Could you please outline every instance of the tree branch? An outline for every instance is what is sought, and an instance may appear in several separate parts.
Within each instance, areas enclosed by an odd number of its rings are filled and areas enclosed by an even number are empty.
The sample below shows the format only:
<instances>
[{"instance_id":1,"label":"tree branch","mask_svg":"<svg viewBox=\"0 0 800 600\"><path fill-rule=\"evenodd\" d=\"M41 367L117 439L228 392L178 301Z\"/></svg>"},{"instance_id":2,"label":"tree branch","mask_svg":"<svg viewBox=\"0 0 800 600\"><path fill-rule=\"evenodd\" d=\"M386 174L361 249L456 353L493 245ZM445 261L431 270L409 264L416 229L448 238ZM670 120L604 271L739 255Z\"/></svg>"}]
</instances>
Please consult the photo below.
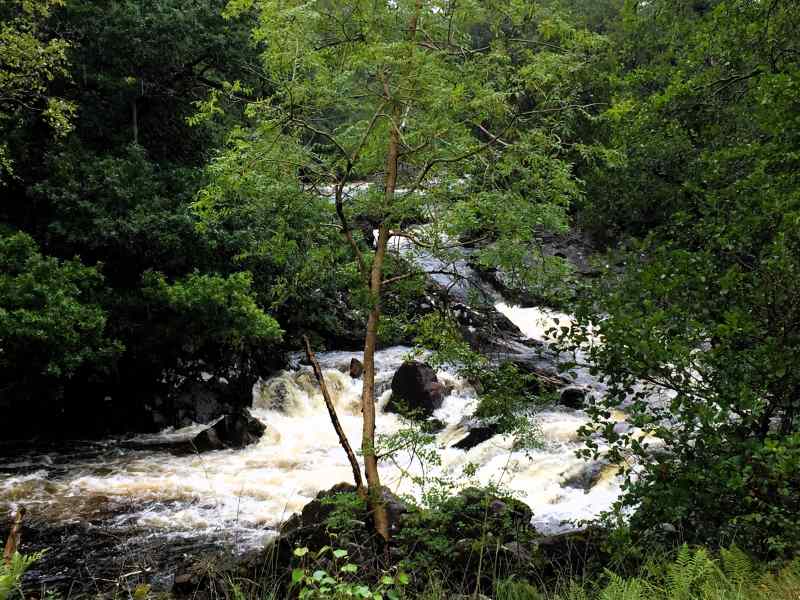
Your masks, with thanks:
<instances>
[{"instance_id":1,"label":"tree branch","mask_svg":"<svg viewBox=\"0 0 800 600\"><path fill-rule=\"evenodd\" d=\"M411 277L418 273L412 272L407 273L395 276L382 281L382 287L401 280Z\"/></svg>"},{"instance_id":2,"label":"tree branch","mask_svg":"<svg viewBox=\"0 0 800 600\"><path fill-rule=\"evenodd\" d=\"M411 195L418 189L425 177L432 168L438 164L442 164L459 162L477 154L481 153L494 145L500 138L511 130L519 115L515 114L510 123L503 132L494 136L488 141L458 156L432 159L427 162L413 184L403 196L405 198Z\"/></svg>"},{"instance_id":3,"label":"tree branch","mask_svg":"<svg viewBox=\"0 0 800 600\"><path fill-rule=\"evenodd\" d=\"M320 386L325 403L333 426L339 439L340 444L343 448L347 456L352 469L357 492L360 497L365 499L367 495L363 482L359 465L336 413L335 407L328 391L321 368L312 350L308 337L304 335L303 338L307 358L311 362L314 373Z\"/></svg>"},{"instance_id":4,"label":"tree branch","mask_svg":"<svg viewBox=\"0 0 800 600\"><path fill-rule=\"evenodd\" d=\"M363 277L368 278L369 275L365 259L353 236L343 208L343 198L342 196L344 184L347 178L342 178L342 181L336 186L335 195L335 209L341 225L343 233L354 253L361 273Z\"/></svg>"},{"instance_id":5,"label":"tree branch","mask_svg":"<svg viewBox=\"0 0 800 600\"><path fill-rule=\"evenodd\" d=\"M343 190L356 163L358 162L359 156L369 137L369 136L382 112L385 103L381 103L371 120L359 143L351 155L347 156L347 164L345 172L336 186L335 191L335 207L337 215L341 224L343 233L354 253L361 273L364 278L368 280L369 274L365 259L354 238L343 208Z\"/></svg>"}]
</instances>

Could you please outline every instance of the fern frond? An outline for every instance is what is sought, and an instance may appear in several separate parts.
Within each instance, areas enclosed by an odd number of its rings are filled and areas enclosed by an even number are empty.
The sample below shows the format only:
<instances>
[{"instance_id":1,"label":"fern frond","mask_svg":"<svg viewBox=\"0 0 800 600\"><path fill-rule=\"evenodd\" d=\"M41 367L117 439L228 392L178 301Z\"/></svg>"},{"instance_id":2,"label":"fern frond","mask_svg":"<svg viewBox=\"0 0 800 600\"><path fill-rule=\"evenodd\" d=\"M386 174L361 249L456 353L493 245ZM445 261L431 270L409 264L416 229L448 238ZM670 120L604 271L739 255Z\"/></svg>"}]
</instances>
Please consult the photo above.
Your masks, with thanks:
<instances>
[{"instance_id":1,"label":"fern frond","mask_svg":"<svg viewBox=\"0 0 800 600\"><path fill-rule=\"evenodd\" d=\"M608 585L600 592L599 600L651 600L645 594L648 587L644 581L638 578L625 579L616 574L609 573L610 581Z\"/></svg>"},{"instance_id":2,"label":"fern frond","mask_svg":"<svg viewBox=\"0 0 800 600\"><path fill-rule=\"evenodd\" d=\"M667 567L666 577L667 589L667 597L671 600L694 600L695 592L706 592L724 585L724 576L716 563L704 548L699 548L693 552L685 543L680 549L674 562Z\"/></svg>"},{"instance_id":3,"label":"fern frond","mask_svg":"<svg viewBox=\"0 0 800 600\"><path fill-rule=\"evenodd\" d=\"M736 546L732 546L730 549L721 549L720 554L722 558L723 571L728 580L736 586L741 587L747 584L752 584L755 580L755 575L752 562L746 554Z\"/></svg>"},{"instance_id":4,"label":"fern frond","mask_svg":"<svg viewBox=\"0 0 800 600\"><path fill-rule=\"evenodd\" d=\"M0 600L7 600L15 590L19 589L22 578L24 574L32 564L41 559L44 554L44 550L33 554L27 555L16 552L11 556L11 560L7 563L0 561Z\"/></svg>"}]
</instances>

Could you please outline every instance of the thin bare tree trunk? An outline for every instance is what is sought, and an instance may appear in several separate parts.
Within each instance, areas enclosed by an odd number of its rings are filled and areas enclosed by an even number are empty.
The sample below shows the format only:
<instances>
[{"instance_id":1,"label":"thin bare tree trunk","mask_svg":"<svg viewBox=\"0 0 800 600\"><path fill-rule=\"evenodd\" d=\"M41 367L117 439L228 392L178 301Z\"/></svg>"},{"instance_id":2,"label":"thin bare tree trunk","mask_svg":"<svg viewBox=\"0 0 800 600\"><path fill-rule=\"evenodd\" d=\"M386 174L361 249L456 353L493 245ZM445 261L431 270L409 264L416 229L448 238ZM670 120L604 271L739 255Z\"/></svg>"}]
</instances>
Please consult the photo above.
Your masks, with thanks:
<instances>
[{"instance_id":1,"label":"thin bare tree trunk","mask_svg":"<svg viewBox=\"0 0 800 600\"><path fill-rule=\"evenodd\" d=\"M304 335L303 337L306 354L312 365L313 370L321 389L322 393L331 421L349 461L352 469L357 492L360 498L367 498L367 493L361 476L360 467L351 446L338 418L332 399L330 395L320 366L311 347L308 337Z\"/></svg>"},{"instance_id":2,"label":"thin bare tree trunk","mask_svg":"<svg viewBox=\"0 0 800 600\"><path fill-rule=\"evenodd\" d=\"M24 507L19 507L16 513L5 547L3 556L6 564L10 563L13 556L18 550L21 540L21 534L22 522L25 512Z\"/></svg>"},{"instance_id":3,"label":"thin bare tree trunk","mask_svg":"<svg viewBox=\"0 0 800 600\"><path fill-rule=\"evenodd\" d=\"M137 146L139 142L138 114L137 98L134 98L131 103L132 113L132 120L133 142Z\"/></svg>"},{"instance_id":4,"label":"thin bare tree trunk","mask_svg":"<svg viewBox=\"0 0 800 600\"><path fill-rule=\"evenodd\" d=\"M384 261L390 236L390 229L385 220L380 224L376 250L370 272L369 288L372 305L368 319L365 339L362 402L363 424L362 445L370 506L376 531L387 543L390 538L388 512L384 503L378 468L378 461L375 449L375 424L376 416L374 386L375 374L374 355L376 350L378 329L381 313L381 293ZM389 209L393 203L397 184L400 143L400 109L397 104L392 111L393 116L388 142L385 187L385 209ZM411 41L415 40L422 3L418 0L409 24ZM389 84L384 73L381 77L387 102L392 102L392 96Z\"/></svg>"},{"instance_id":5,"label":"thin bare tree trunk","mask_svg":"<svg viewBox=\"0 0 800 600\"><path fill-rule=\"evenodd\" d=\"M381 312L380 297L383 264L389 237L389 227L383 223L379 228L378 245L373 261L370 277L370 288L373 305L369 314L365 339L362 402L363 425L362 440L362 453L364 457L365 472L367 481L370 507L376 531L387 543L390 537L388 514L382 496L377 457L374 446L375 440L376 413L374 392L375 370L374 356L376 351L378 326Z\"/></svg>"}]
</instances>

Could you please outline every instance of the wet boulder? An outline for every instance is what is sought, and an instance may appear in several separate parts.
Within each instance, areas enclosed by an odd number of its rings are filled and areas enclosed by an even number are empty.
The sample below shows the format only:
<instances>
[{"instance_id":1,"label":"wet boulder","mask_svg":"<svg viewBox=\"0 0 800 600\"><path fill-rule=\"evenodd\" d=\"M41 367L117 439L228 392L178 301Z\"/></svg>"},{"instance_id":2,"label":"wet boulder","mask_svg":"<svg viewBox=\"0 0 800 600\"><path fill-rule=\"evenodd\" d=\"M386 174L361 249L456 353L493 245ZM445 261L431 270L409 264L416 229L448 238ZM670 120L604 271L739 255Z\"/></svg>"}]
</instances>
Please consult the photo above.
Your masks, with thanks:
<instances>
[{"instance_id":1,"label":"wet boulder","mask_svg":"<svg viewBox=\"0 0 800 600\"><path fill-rule=\"evenodd\" d=\"M350 361L349 371L350 377L356 379L360 378L363 374L364 369L363 365L361 361L354 357Z\"/></svg>"},{"instance_id":2,"label":"wet boulder","mask_svg":"<svg viewBox=\"0 0 800 600\"><path fill-rule=\"evenodd\" d=\"M504 315L492 307L477 308L458 303L454 303L452 309L454 318L464 338L472 349L485 354L506 353L512 353L520 347L524 348L529 342L516 325Z\"/></svg>"},{"instance_id":3,"label":"wet boulder","mask_svg":"<svg viewBox=\"0 0 800 600\"><path fill-rule=\"evenodd\" d=\"M586 391L580 387L574 386L569 386L560 391L560 404L569 408L580 409L584 406L586 399Z\"/></svg>"},{"instance_id":4,"label":"wet boulder","mask_svg":"<svg viewBox=\"0 0 800 600\"><path fill-rule=\"evenodd\" d=\"M466 429L468 433L465 437L451 446L454 448L466 451L492 438L498 433L498 429L495 424L478 421L472 419L462 421L460 425Z\"/></svg>"},{"instance_id":5,"label":"wet boulder","mask_svg":"<svg viewBox=\"0 0 800 600\"><path fill-rule=\"evenodd\" d=\"M151 426L147 429L157 431L169 426L180 428L196 424L211 424L223 415L237 412L249 406L252 401L252 388L257 378L247 375L233 376L229 378L214 376L207 374L195 380L188 379L178 386L153 395L144 402L145 411Z\"/></svg>"},{"instance_id":6,"label":"wet boulder","mask_svg":"<svg viewBox=\"0 0 800 600\"><path fill-rule=\"evenodd\" d=\"M191 444L195 450L201 452L231 448L241 448L259 441L266 429L265 425L245 410L223 416L212 425L198 434L191 440Z\"/></svg>"},{"instance_id":7,"label":"wet boulder","mask_svg":"<svg viewBox=\"0 0 800 600\"><path fill-rule=\"evenodd\" d=\"M430 561L443 573L466 578L467 589L489 589L492 582L488 580L477 581L476 574L480 572L479 564L492 564L495 575L502 578L528 573L537 535L531 524L532 512L528 506L516 499L499 495L491 490L472 487L465 489L455 495L443 500L435 510L426 509L408 512L402 519L402 551L406 557L419 553L421 549L431 557Z\"/></svg>"},{"instance_id":8,"label":"wet boulder","mask_svg":"<svg viewBox=\"0 0 800 600\"><path fill-rule=\"evenodd\" d=\"M291 556L291 549L298 547L306 547L315 551L325 546L332 545L352 551L350 559L357 563L370 561L374 556L374 549L370 550L377 540L365 501L358 497L355 486L348 483L340 483L327 490L320 491L313 500L304 506L300 514L295 514L281 526L278 542L278 550L281 555ZM409 506L386 488L382 488L382 498L388 512L390 531L392 535L396 534L401 526L403 516L409 511Z\"/></svg>"},{"instance_id":9,"label":"wet boulder","mask_svg":"<svg viewBox=\"0 0 800 600\"><path fill-rule=\"evenodd\" d=\"M444 501L435 518L437 522L436 527L447 537L453 539L467 538L472 539L480 539L486 530L491 531L499 538L507 538L509 542L513 540L520 541L519 534L534 535L535 531L530 523L534 513L525 503L512 497L500 496L487 489L470 486ZM430 528L432 524L425 523L422 528ZM421 513L423 520L428 518L427 513Z\"/></svg>"},{"instance_id":10,"label":"wet boulder","mask_svg":"<svg viewBox=\"0 0 800 600\"><path fill-rule=\"evenodd\" d=\"M328 490L324 490L318 493L314 500L304 506L300 516L302 525L306 527L313 527L319 525L324 525L326 520L334 511L336 504L332 500L342 494L355 495L356 489L354 485L347 483L341 483L334 486Z\"/></svg>"},{"instance_id":11,"label":"wet boulder","mask_svg":"<svg viewBox=\"0 0 800 600\"><path fill-rule=\"evenodd\" d=\"M581 465L579 469L570 473L565 474L561 486L565 488L581 489L588 493L600 479L604 470L608 464L604 461L593 461Z\"/></svg>"},{"instance_id":12,"label":"wet boulder","mask_svg":"<svg viewBox=\"0 0 800 600\"><path fill-rule=\"evenodd\" d=\"M434 411L441 406L444 398L444 386L439 381L433 368L426 364L415 361L406 361L398 369L394 375L391 385L392 396L387 405L386 410L397 413L425 417L430 417Z\"/></svg>"}]
</instances>

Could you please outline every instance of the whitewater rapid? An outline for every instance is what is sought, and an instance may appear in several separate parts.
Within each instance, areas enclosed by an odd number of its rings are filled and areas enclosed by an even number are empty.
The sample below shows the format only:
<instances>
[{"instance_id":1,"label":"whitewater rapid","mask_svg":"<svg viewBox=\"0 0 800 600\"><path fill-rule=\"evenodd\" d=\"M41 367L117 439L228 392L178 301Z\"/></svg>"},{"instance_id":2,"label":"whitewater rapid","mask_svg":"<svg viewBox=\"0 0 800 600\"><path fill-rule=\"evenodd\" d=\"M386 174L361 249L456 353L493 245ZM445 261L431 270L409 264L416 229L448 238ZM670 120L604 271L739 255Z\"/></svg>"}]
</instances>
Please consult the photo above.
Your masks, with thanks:
<instances>
[{"instance_id":1,"label":"whitewater rapid","mask_svg":"<svg viewBox=\"0 0 800 600\"><path fill-rule=\"evenodd\" d=\"M6 464L0 471L0 513L22 504L39 519L51 522L76 522L102 515L112 526L133 529L145 535L224 537L240 549L261 546L274 536L277 527L321 491L353 476L330 422L310 367L298 366L259 383L254 389L252 413L268 426L260 442L243 449L182 456L150 449L127 449L112 440L105 442L97 452L67 461L45 453L20 458L17 465ZM447 392L443 405L434 415L446 425L434 438L442 465L426 468L427 477L447 478L459 485L495 483L507 488L534 510L533 524L545 534L573 528L572 522L591 518L608 509L620 493L620 482L615 470L601 462L588 463L574 456L580 444L576 431L588 421L584 412L555 406L536 414L534 426L540 431L541 447L526 451L513 450L513 440L500 434L467 451L451 447L468 434L462 422L474 412L478 399L474 388L451 372L443 370L437 373ZM361 355L353 352L330 352L318 354L343 427L355 448L361 444L360 380L348 376L350 359ZM379 351L376 358L377 433L391 434L406 426L399 417L383 410L390 393L391 377L412 349L400 346ZM409 454L399 454L394 462L381 464L382 482L397 493L419 497L421 489L413 480L424 472ZM497 305L529 337L543 341L554 319L568 317L542 309L522 309ZM164 441L195 433L199 427L143 437L141 441ZM602 387L582 372L580 383L602 394ZM474 464L475 477L464 478L464 468ZM613 418L624 421L621 412Z\"/></svg>"}]
</instances>

